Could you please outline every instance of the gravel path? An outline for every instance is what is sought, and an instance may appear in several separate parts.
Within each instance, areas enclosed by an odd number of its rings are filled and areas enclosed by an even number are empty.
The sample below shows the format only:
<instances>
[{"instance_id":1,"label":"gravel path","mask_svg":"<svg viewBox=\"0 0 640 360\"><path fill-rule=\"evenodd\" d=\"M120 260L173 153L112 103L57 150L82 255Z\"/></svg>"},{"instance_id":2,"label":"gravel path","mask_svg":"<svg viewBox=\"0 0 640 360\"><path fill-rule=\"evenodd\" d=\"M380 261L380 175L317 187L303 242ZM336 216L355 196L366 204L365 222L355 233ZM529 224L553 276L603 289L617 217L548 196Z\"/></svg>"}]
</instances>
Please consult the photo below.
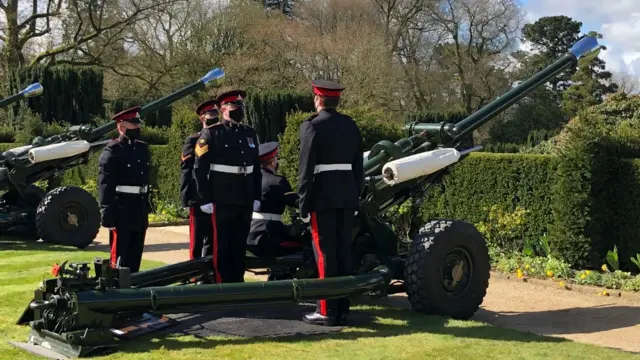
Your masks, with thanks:
<instances>
[{"instance_id":1,"label":"gravel path","mask_svg":"<svg viewBox=\"0 0 640 360\"><path fill-rule=\"evenodd\" d=\"M476 314L475 319L503 327L532 332L536 334L560 337L572 340L636 352L640 352L640 296L605 297L596 295L596 290L591 293L563 290L547 280L548 285L541 281L537 281L525 283L507 278L500 274L492 274L490 285L481 310ZM144 258L169 263L174 263L188 260L188 226L149 227L146 239ZM102 228L92 248L108 248L108 234ZM400 294L380 301L398 306L408 306L408 302Z\"/></svg>"}]
</instances>

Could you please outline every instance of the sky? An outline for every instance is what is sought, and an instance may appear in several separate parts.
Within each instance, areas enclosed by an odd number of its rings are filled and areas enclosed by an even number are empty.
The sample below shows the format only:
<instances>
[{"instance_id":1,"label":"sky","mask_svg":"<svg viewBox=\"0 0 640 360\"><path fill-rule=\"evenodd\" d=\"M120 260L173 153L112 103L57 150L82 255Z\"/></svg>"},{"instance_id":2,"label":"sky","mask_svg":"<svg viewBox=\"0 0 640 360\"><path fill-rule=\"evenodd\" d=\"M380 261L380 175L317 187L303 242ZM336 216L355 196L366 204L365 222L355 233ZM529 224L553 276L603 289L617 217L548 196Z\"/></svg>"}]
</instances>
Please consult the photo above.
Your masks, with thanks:
<instances>
[{"instance_id":1,"label":"sky","mask_svg":"<svg viewBox=\"0 0 640 360\"><path fill-rule=\"evenodd\" d=\"M582 32L596 31L604 36L598 42L607 47L606 51L601 51L600 58L606 61L607 70L631 73L640 78L640 0L519 0L527 14L526 21L533 22L541 17L548 16L564 15L583 23Z\"/></svg>"}]
</instances>

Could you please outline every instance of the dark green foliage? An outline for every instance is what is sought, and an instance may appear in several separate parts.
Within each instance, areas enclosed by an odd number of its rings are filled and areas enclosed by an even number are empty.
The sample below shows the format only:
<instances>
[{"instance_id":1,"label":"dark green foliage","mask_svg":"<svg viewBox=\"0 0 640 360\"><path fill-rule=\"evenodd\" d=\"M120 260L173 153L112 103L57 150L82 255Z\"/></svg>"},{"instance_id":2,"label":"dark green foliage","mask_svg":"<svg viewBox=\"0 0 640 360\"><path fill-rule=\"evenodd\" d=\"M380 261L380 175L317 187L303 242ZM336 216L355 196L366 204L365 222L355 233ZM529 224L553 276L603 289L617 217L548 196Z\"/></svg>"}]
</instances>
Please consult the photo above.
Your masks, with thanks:
<instances>
[{"instance_id":1,"label":"dark green foliage","mask_svg":"<svg viewBox=\"0 0 640 360\"><path fill-rule=\"evenodd\" d=\"M550 191L550 186L553 182L558 163L556 158L547 156L535 155L472 153L469 157L452 168L441 184L435 186L428 191L425 197L421 216L424 221L437 218L453 218L468 221L475 224L486 221L489 211L484 209L498 204L506 211L514 211L518 205L529 211L528 220L524 226L524 233L520 243L511 244L510 249L521 250L525 239L537 241L543 234L548 232L549 225L554 221L551 207L554 201Z\"/></svg>"},{"instance_id":2,"label":"dark green foliage","mask_svg":"<svg viewBox=\"0 0 640 360\"><path fill-rule=\"evenodd\" d=\"M101 70L93 67L75 67L63 65L59 66L47 67L39 65L14 69L9 76L9 88L11 93L16 93L33 82L40 82L44 90L43 95L28 100L30 108L40 116L41 121L48 123L61 122L72 124L81 124L90 123L97 116L104 116L102 92L103 88L103 74ZM14 113L17 114L20 104L14 104L12 108Z\"/></svg>"},{"instance_id":3,"label":"dark green foliage","mask_svg":"<svg viewBox=\"0 0 640 360\"><path fill-rule=\"evenodd\" d=\"M438 123L442 122L455 123L459 122L464 119L470 114L462 110L452 110L450 111L427 111L410 114L404 119L406 123L416 122L425 123Z\"/></svg>"},{"instance_id":4,"label":"dark green foliage","mask_svg":"<svg viewBox=\"0 0 640 360\"><path fill-rule=\"evenodd\" d=\"M634 197L640 184L637 175L637 161L631 160L640 156L640 97L628 97L624 94L617 94L603 103L581 112L567 127L558 147L561 161L559 167L557 183L553 190L557 200L555 210L557 222L552 231L552 236L559 245L558 250L564 258L577 265L598 267L604 260L607 251L612 249L615 244L619 249L622 268L629 265L628 259L638 250L640 232L635 218L638 198Z\"/></svg>"},{"instance_id":5,"label":"dark green foliage","mask_svg":"<svg viewBox=\"0 0 640 360\"><path fill-rule=\"evenodd\" d=\"M279 135L283 133L287 124L286 117L293 112L297 111L306 112L315 111L312 93L302 93L283 91L268 91L253 94L249 93L245 101L246 105L246 113L248 124L252 126L257 132L259 142L262 143L273 141L277 141Z\"/></svg>"}]
</instances>

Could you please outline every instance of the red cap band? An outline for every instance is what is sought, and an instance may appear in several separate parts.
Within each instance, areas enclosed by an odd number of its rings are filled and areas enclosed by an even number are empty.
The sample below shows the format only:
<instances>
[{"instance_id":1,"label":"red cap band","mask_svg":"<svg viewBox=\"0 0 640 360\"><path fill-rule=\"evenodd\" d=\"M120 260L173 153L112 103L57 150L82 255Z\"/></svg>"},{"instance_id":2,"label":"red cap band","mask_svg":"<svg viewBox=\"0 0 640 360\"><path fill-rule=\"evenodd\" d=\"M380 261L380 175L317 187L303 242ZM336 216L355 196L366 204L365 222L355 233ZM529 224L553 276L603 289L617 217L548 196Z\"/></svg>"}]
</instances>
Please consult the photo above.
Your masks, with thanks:
<instances>
[{"instance_id":1,"label":"red cap band","mask_svg":"<svg viewBox=\"0 0 640 360\"><path fill-rule=\"evenodd\" d=\"M225 97L220 100L220 104L230 103L231 102L242 101L242 97L237 95L232 95L234 96L229 96Z\"/></svg>"},{"instance_id":2,"label":"red cap band","mask_svg":"<svg viewBox=\"0 0 640 360\"><path fill-rule=\"evenodd\" d=\"M341 95L341 91L335 90L331 90L315 87L314 86L313 92L317 95L331 97L338 97Z\"/></svg>"},{"instance_id":3,"label":"red cap band","mask_svg":"<svg viewBox=\"0 0 640 360\"><path fill-rule=\"evenodd\" d=\"M278 152L278 148L275 148L274 150L259 157L260 162L268 161L276 156Z\"/></svg>"},{"instance_id":4,"label":"red cap band","mask_svg":"<svg viewBox=\"0 0 640 360\"><path fill-rule=\"evenodd\" d=\"M201 115L205 113L205 112L212 111L217 111L215 103L210 105L206 106L199 110Z\"/></svg>"}]
</instances>

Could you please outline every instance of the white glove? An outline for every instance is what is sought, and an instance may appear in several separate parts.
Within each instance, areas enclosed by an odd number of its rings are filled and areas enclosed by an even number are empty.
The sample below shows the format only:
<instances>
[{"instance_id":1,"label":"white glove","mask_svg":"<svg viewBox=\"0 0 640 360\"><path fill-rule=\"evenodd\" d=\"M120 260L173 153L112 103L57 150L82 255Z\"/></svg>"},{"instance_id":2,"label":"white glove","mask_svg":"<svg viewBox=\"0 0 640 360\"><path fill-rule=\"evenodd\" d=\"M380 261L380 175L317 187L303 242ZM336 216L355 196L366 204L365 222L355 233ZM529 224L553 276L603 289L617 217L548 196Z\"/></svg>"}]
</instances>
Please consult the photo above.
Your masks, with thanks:
<instances>
[{"instance_id":1,"label":"white glove","mask_svg":"<svg viewBox=\"0 0 640 360\"><path fill-rule=\"evenodd\" d=\"M261 204L260 201L256 200L254 200L253 205L253 211L259 211L260 209Z\"/></svg>"},{"instance_id":2,"label":"white glove","mask_svg":"<svg viewBox=\"0 0 640 360\"><path fill-rule=\"evenodd\" d=\"M207 203L209 204L201 205L200 207L201 211L208 214L213 214L214 210L213 204L211 203Z\"/></svg>"},{"instance_id":3,"label":"white glove","mask_svg":"<svg viewBox=\"0 0 640 360\"><path fill-rule=\"evenodd\" d=\"M357 209L354 213L354 216L357 216L358 212Z\"/></svg>"},{"instance_id":4,"label":"white glove","mask_svg":"<svg viewBox=\"0 0 640 360\"><path fill-rule=\"evenodd\" d=\"M301 219L304 223L308 223L310 220L311 216L310 215L306 215L308 216L304 218L301 217Z\"/></svg>"}]
</instances>

